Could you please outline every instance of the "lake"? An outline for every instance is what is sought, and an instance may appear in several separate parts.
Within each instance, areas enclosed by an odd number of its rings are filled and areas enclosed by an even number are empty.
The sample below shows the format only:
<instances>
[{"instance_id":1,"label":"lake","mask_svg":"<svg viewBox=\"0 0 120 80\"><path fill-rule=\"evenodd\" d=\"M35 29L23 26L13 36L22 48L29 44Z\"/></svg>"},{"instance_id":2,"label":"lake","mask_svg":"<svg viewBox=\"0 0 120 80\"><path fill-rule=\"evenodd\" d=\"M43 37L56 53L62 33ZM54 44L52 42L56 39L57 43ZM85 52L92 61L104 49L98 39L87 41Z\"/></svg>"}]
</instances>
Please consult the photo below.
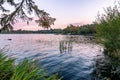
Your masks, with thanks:
<instances>
[{"instance_id":1,"label":"lake","mask_svg":"<svg viewBox=\"0 0 120 80\"><path fill-rule=\"evenodd\" d=\"M5 49L6 54L11 57L16 58L16 62L18 62L24 59L25 58L36 60L40 61L39 62L40 67L42 67L48 74L57 73L58 73L61 78L62 76L62 80L92 80L92 76L91 73L93 72L95 64L95 60L99 55L103 55L103 50L102 46L96 44L92 36L88 36L70 35L63 35L45 34L0 34L0 49Z\"/></svg>"}]
</instances>

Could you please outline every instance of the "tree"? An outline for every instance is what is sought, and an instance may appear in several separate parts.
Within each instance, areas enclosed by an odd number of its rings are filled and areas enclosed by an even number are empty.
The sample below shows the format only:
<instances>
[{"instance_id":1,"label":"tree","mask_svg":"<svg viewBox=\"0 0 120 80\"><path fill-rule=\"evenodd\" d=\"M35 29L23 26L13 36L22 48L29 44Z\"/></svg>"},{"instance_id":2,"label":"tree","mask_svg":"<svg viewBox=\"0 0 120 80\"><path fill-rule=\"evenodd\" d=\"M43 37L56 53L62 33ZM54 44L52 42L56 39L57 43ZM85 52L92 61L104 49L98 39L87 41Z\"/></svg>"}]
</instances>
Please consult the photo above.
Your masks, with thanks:
<instances>
[{"instance_id":1,"label":"tree","mask_svg":"<svg viewBox=\"0 0 120 80\"><path fill-rule=\"evenodd\" d=\"M2 13L0 19L0 24L1 28L0 31L9 31L13 29L13 25L18 21L21 19L22 20L26 21L28 25L29 23L29 21L33 20L30 16L31 14L35 14L38 18L39 19L35 21L39 24L39 26L45 27L43 28L49 28L50 26L50 25L54 24L55 18L50 17L48 13L47 14L44 10L40 10L33 0L20 0L17 4L17 2L14 1L16 0L0 0L0 10ZM4 7L4 3L5 5L7 2L10 6L14 7L14 11L10 12L12 11L7 9Z\"/></svg>"},{"instance_id":2,"label":"tree","mask_svg":"<svg viewBox=\"0 0 120 80\"><path fill-rule=\"evenodd\" d=\"M71 24L69 25L64 29L63 30L63 34L68 34L66 33L74 34L78 34L79 27L75 26Z\"/></svg>"},{"instance_id":3,"label":"tree","mask_svg":"<svg viewBox=\"0 0 120 80\"><path fill-rule=\"evenodd\" d=\"M120 57L120 7L117 5L113 6L115 7L107 7L109 8L105 9L105 13L101 15L98 15L98 17L96 23L97 27L96 36L97 41L103 44L105 48L105 50L108 54L109 56L116 57Z\"/></svg>"}]
</instances>

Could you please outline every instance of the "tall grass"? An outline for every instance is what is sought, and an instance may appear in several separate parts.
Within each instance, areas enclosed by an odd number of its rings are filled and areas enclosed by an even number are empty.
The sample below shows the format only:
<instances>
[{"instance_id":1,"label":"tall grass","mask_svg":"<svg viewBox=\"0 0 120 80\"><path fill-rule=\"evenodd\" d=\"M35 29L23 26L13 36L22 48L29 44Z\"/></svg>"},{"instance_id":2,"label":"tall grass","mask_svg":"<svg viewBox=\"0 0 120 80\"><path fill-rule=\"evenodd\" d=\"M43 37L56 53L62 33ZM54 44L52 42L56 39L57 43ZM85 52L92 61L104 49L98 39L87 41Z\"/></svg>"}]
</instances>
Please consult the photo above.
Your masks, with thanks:
<instances>
[{"instance_id":1,"label":"tall grass","mask_svg":"<svg viewBox=\"0 0 120 80\"><path fill-rule=\"evenodd\" d=\"M0 80L60 80L55 76L57 75L50 76L46 76L48 75L44 72L45 71L39 68L38 67L35 63L34 61L30 61L26 59L19 63L20 64L15 65L14 63L15 59L8 58L1 50L0 53Z\"/></svg>"},{"instance_id":2,"label":"tall grass","mask_svg":"<svg viewBox=\"0 0 120 80\"><path fill-rule=\"evenodd\" d=\"M0 50L0 80L9 80L13 74L14 68L14 59L10 59L9 57L9 60L7 56L5 56Z\"/></svg>"}]
</instances>

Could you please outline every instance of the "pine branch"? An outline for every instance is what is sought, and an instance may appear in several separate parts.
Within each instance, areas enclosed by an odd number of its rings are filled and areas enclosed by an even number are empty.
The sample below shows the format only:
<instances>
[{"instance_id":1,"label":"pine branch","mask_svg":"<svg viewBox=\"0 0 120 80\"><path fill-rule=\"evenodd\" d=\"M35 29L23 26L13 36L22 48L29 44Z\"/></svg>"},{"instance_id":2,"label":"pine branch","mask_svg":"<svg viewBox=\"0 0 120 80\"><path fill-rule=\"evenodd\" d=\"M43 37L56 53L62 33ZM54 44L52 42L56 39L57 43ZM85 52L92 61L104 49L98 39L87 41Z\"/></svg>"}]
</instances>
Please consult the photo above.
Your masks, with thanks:
<instances>
[{"instance_id":1,"label":"pine branch","mask_svg":"<svg viewBox=\"0 0 120 80\"><path fill-rule=\"evenodd\" d=\"M50 26L50 25L54 24L55 18L49 17L49 14L44 11L45 10L40 10L33 0L20 0L22 1L16 4L14 1L15 0L7 0L7 3L11 4L10 5L15 7L15 10L14 11L10 13L9 10L7 10L1 5L5 3L5 0L1 0L0 3L1 4L0 9L2 12L6 12L5 11L9 13L5 14L2 14L1 18L0 19L0 25L2 26L1 31L9 31L13 29L13 26L16 22L17 21L20 19L26 21L28 25L29 21L30 21L33 19L27 15L30 15L34 13L36 14L36 15L39 19L35 21L37 22L39 26L41 26L45 28L49 28Z\"/></svg>"}]
</instances>

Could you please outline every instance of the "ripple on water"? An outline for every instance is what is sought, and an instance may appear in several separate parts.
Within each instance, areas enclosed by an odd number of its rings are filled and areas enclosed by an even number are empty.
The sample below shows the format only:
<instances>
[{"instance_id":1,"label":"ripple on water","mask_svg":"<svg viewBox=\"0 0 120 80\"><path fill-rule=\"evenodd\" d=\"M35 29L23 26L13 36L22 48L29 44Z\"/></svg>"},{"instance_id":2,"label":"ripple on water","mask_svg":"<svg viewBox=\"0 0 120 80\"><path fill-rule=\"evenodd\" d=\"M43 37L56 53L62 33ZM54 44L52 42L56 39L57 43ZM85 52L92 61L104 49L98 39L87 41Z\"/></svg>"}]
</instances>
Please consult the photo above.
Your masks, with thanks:
<instances>
[{"instance_id":1,"label":"ripple on water","mask_svg":"<svg viewBox=\"0 0 120 80\"><path fill-rule=\"evenodd\" d=\"M5 47L8 51L7 50L8 54L7 55L11 56L17 59L18 62L25 58L33 59L34 60L39 60L39 65L43 68L50 74L58 72L60 77L64 77L61 79L66 80L92 80L91 77L92 77L91 74L94 68L95 61L94 60L97 55L101 55L102 51L102 47L94 43L92 37L87 36L71 35L61 35L43 34L4 34L5 35L0 34L0 48L4 48ZM7 39L13 39L9 41Z\"/></svg>"}]
</instances>

